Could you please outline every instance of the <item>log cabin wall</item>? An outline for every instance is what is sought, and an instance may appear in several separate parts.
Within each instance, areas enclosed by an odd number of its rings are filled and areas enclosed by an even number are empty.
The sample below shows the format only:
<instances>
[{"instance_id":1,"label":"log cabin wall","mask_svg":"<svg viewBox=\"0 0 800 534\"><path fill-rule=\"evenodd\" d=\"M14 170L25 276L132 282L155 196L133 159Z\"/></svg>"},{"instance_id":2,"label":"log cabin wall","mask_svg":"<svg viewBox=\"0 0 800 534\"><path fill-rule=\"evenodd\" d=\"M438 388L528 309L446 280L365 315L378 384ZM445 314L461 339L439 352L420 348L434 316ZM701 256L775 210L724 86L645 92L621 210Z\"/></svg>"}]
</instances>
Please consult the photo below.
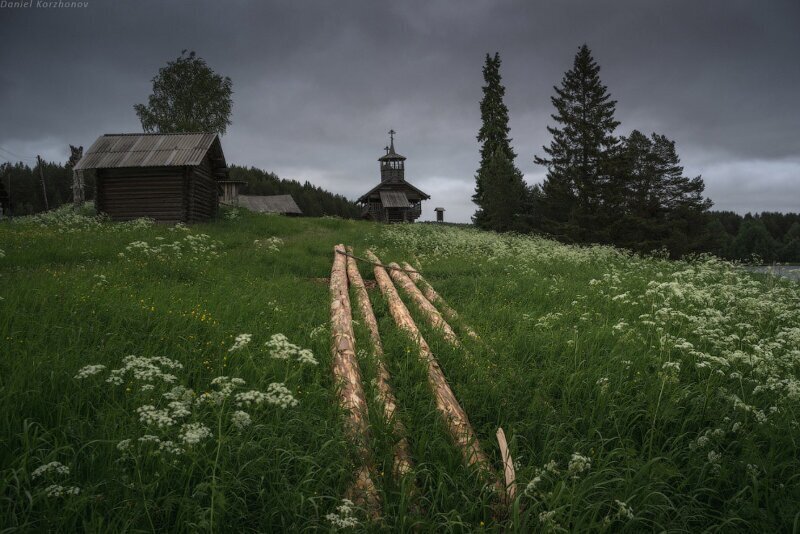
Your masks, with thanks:
<instances>
[{"instance_id":1,"label":"log cabin wall","mask_svg":"<svg viewBox=\"0 0 800 534\"><path fill-rule=\"evenodd\" d=\"M154 168L121 168L101 169L97 170L97 192L96 207L98 212L107 214L113 221L124 221L144 217L152 218L162 222L176 222L187 221L185 169L181 167L156 167Z\"/></svg>"},{"instance_id":2,"label":"log cabin wall","mask_svg":"<svg viewBox=\"0 0 800 534\"><path fill-rule=\"evenodd\" d=\"M188 173L189 194L188 197L188 222L197 222L206 221L216 216L219 202L219 193L217 187L217 183L213 175L213 171L209 156L207 154L201 164L195 167L189 168Z\"/></svg>"},{"instance_id":3,"label":"log cabin wall","mask_svg":"<svg viewBox=\"0 0 800 534\"><path fill-rule=\"evenodd\" d=\"M160 222L185 222L189 223L207 221L217 216L218 194L216 181L213 177L211 164L207 156L201 164L195 167L175 167L103 169L98 171L97 184L97 211L107 214L112 220L122 221L145 217L153 218Z\"/></svg>"}]
</instances>

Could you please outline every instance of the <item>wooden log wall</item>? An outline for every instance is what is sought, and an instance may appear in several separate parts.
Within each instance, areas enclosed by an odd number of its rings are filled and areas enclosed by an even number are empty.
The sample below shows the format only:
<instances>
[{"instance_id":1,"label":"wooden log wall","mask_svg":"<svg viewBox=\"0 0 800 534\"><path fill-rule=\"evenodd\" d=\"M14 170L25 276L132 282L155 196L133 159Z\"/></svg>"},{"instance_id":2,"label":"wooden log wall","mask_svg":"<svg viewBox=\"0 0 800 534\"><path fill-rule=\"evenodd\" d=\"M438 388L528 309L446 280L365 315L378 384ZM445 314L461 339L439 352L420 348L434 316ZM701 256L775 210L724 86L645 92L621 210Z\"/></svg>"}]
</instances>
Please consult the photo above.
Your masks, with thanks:
<instances>
[{"instance_id":1,"label":"wooden log wall","mask_svg":"<svg viewBox=\"0 0 800 534\"><path fill-rule=\"evenodd\" d=\"M102 169L97 171L97 192L96 207L98 212L106 213L112 220L121 221L145 217L149 217L161 222L203 222L211 219L216 215L218 207L218 195L216 181L213 176L210 163L207 156L200 166L192 167L123 168L115 169Z\"/></svg>"},{"instance_id":2,"label":"wooden log wall","mask_svg":"<svg viewBox=\"0 0 800 534\"><path fill-rule=\"evenodd\" d=\"M106 213L112 220L122 221L145 217L150 217L160 221L175 222L184 221L185 213L183 204L184 194L184 183L181 168L156 168L152 169L105 169L98 171L96 208L98 212Z\"/></svg>"},{"instance_id":3,"label":"wooden log wall","mask_svg":"<svg viewBox=\"0 0 800 534\"><path fill-rule=\"evenodd\" d=\"M216 216L218 208L219 200L216 181L213 175L213 170L207 155L200 165L191 169L189 176L190 193L188 197L187 222L200 222L209 220Z\"/></svg>"}]
</instances>

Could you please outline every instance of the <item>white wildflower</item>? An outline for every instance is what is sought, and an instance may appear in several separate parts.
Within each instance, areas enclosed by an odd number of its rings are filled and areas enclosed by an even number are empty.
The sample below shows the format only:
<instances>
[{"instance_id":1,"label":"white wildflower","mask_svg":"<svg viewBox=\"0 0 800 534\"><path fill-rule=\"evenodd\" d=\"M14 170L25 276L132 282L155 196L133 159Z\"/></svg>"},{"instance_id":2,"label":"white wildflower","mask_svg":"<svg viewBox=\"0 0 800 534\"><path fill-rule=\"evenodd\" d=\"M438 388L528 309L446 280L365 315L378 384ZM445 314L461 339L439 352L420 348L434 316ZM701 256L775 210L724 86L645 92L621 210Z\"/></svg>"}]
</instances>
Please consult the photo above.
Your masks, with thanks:
<instances>
[{"instance_id":1,"label":"white wildflower","mask_svg":"<svg viewBox=\"0 0 800 534\"><path fill-rule=\"evenodd\" d=\"M302 349L296 354L296 359L299 363L304 364L317 365L318 363L311 350L307 349Z\"/></svg>"},{"instance_id":2,"label":"white wildflower","mask_svg":"<svg viewBox=\"0 0 800 534\"><path fill-rule=\"evenodd\" d=\"M607 390L609 386L609 378L605 377L601 377L596 381L596 385L599 386L601 393L605 393Z\"/></svg>"},{"instance_id":3,"label":"white wildflower","mask_svg":"<svg viewBox=\"0 0 800 534\"><path fill-rule=\"evenodd\" d=\"M557 464L555 460L551 460L546 464L544 466L544 471L547 472L555 474L559 474L559 470Z\"/></svg>"},{"instance_id":4,"label":"white wildflower","mask_svg":"<svg viewBox=\"0 0 800 534\"><path fill-rule=\"evenodd\" d=\"M74 496L80 494L80 488L75 486L63 486L54 484L49 486L44 490L46 495L53 498L58 498L68 496Z\"/></svg>"},{"instance_id":5,"label":"white wildflower","mask_svg":"<svg viewBox=\"0 0 800 534\"><path fill-rule=\"evenodd\" d=\"M317 326L312 329L309 335L310 338L314 339L321 335L322 335L327 332L327 324L324 323Z\"/></svg>"},{"instance_id":6,"label":"white wildflower","mask_svg":"<svg viewBox=\"0 0 800 534\"><path fill-rule=\"evenodd\" d=\"M234 345L229 348L227 352L232 352L240 350L246 346L250 343L252 338L252 334L243 333L236 336Z\"/></svg>"},{"instance_id":7,"label":"white wildflower","mask_svg":"<svg viewBox=\"0 0 800 534\"><path fill-rule=\"evenodd\" d=\"M537 488L542 482L542 477L539 475L537 475L528 483L525 490L526 494L531 494L535 492Z\"/></svg>"},{"instance_id":8,"label":"white wildflower","mask_svg":"<svg viewBox=\"0 0 800 534\"><path fill-rule=\"evenodd\" d=\"M196 444L203 440L212 436L211 430L206 426L201 423L189 423L183 425L181 428L181 439L186 445L191 446Z\"/></svg>"},{"instance_id":9,"label":"white wildflower","mask_svg":"<svg viewBox=\"0 0 800 534\"><path fill-rule=\"evenodd\" d=\"M109 377L106 382L119 385L123 384L126 376L130 375L137 380L145 382L151 382L162 381L170 384L178 379L170 373L165 372L165 369L182 369L183 365L178 362L165 357L142 357L131 355L123 358L123 367L111 371Z\"/></svg>"},{"instance_id":10,"label":"white wildflower","mask_svg":"<svg viewBox=\"0 0 800 534\"><path fill-rule=\"evenodd\" d=\"M195 392L191 389L185 387L180 385L174 387L169 391L163 394L163 397L169 400L189 402L195 397Z\"/></svg>"},{"instance_id":11,"label":"white wildflower","mask_svg":"<svg viewBox=\"0 0 800 534\"><path fill-rule=\"evenodd\" d=\"M270 383L266 393L257 390L253 390L236 394L235 397L236 404L240 407L251 406L257 406L265 402L284 408L297 406L299 403L293 396L283 383Z\"/></svg>"},{"instance_id":12,"label":"white wildflower","mask_svg":"<svg viewBox=\"0 0 800 534\"><path fill-rule=\"evenodd\" d=\"M144 405L136 409L140 422L148 426L155 426L161 428L166 428L175 424L176 420L171 414L169 409L158 409L152 405Z\"/></svg>"},{"instance_id":13,"label":"white wildflower","mask_svg":"<svg viewBox=\"0 0 800 534\"><path fill-rule=\"evenodd\" d=\"M74 379L83 379L97 374L101 372L106 369L106 366L101 364L94 364L92 365L87 365L80 369L74 377Z\"/></svg>"},{"instance_id":14,"label":"white wildflower","mask_svg":"<svg viewBox=\"0 0 800 534\"><path fill-rule=\"evenodd\" d=\"M158 443L159 452L165 452L176 455L182 454L185 451L171 440L165 440Z\"/></svg>"},{"instance_id":15,"label":"white wildflower","mask_svg":"<svg viewBox=\"0 0 800 534\"><path fill-rule=\"evenodd\" d=\"M250 415L246 412L238 410L232 414L231 419L235 427L240 431L244 429L249 426L252 422Z\"/></svg>"},{"instance_id":16,"label":"white wildflower","mask_svg":"<svg viewBox=\"0 0 800 534\"><path fill-rule=\"evenodd\" d=\"M171 401L168 405L172 417L178 419L187 417L191 415L191 405L190 401Z\"/></svg>"},{"instance_id":17,"label":"white wildflower","mask_svg":"<svg viewBox=\"0 0 800 534\"><path fill-rule=\"evenodd\" d=\"M588 457L584 456L575 451L572 455L568 465L568 474L577 479L581 473L583 473L591 468L592 460Z\"/></svg>"},{"instance_id":18,"label":"white wildflower","mask_svg":"<svg viewBox=\"0 0 800 534\"><path fill-rule=\"evenodd\" d=\"M545 525L549 525L551 526L555 524L555 520L556 512L554 509L549 511L544 511L539 513L538 518L540 523Z\"/></svg>"},{"instance_id":19,"label":"white wildflower","mask_svg":"<svg viewBox=\"0 0 800 534\"><path fill-rule=\"evenodd\" d=\"M359 523L357 518L354 514L355 508L354 503L348 499L343 499L341 505L336 508L336 513L330 513L325 516L326 519L331 522L332 526L338 529L358 527Z\"/></svg>"},{"instance_id":20,"label":"white wildflower","mask_svg":"<svg viewBox=\"0 0 800 534\"><path fill-rule=\"evenodd\" d=\"M116 447L118 450L124 452L130 449L131 447L132 440L130 439L124 439L119 442Z\"/></svg>"},{"instance_id":21,"label":"white wildflower","mask_svg":"<svg viewBox=\"0 0 800 534\"><path fill-rule=\"evenodd\" d=\"M617 518L624 520L630 520L634 518L634 515L632 507L623 501L615 500L615 502L618 507Z\"/></svg>"},{"instance_id":22,"label":"white wildflower","mask_svg":"<svg viewBox=\"0 0 800 534\"><path fill-rule=\"evenodd\" d=\"M34 479L39 478L38 477L50 474L67 475L70 473L70 469L66 466L57 461L53 461L43 465L37 468L32 472L31 477Z\"/></svg>"},{"instance_id":23,"label":"white wildflower","mask_svg":"<svg viewBox=\"0 0 800 534\"><path fill-rule=\"evenodd\" d=\"M290 358L294 358L300 363L308 363L314 365L318 363L309 349L303 349L296 345L289 342L287 337L283 334L273 334L269 340L265 345L269 350L272 358L286 360Z\"/></svg>"}]
</instances>

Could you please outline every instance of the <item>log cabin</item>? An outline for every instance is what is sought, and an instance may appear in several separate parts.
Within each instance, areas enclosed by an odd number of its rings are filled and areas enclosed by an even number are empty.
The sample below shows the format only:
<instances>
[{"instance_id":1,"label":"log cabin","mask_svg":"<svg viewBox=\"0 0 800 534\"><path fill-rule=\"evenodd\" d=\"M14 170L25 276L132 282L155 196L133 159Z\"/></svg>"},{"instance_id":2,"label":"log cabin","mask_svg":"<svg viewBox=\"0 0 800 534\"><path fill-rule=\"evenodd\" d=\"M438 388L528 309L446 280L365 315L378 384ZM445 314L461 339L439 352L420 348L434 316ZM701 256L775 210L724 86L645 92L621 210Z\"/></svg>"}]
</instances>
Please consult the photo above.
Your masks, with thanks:
<instances>
[{"instance_id":1,"label":"log cabin","mask_svg":"<svg viewBox=\"0 0 800 534\"><path fill-rule=\"evenodd\" d=\"M109 134L99 137L75 166L75 171L96 173L96 210L116 221L122 221L145 217L168 223L184 222L189 223L207 221L217 215L220 192L218 181L228 178L228 170L218 135L211 133L177 133L173 134Z\"/></svg>"}]
</instances>

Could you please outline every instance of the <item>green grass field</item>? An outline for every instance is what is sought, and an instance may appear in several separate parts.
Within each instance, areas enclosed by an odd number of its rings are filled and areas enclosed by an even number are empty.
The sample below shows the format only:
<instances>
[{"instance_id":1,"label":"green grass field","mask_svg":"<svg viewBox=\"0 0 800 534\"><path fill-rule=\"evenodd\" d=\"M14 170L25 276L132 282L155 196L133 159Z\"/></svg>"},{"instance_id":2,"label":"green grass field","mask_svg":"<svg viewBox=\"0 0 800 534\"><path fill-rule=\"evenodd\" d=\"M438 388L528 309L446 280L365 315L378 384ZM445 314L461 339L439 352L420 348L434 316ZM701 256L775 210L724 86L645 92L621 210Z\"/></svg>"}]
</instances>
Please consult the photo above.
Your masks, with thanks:
<instances>
[{"instance_id":1,"label":"green grass field","mask_svg":"<svg viewBox=\"0 0 800 534\"><path fill-rule=\"evenodd\" d=\"M497 235L469 229L429 225L381 226L365 222L240 214L237 218L186 228L134 223L114 224L65 214L0 224L0 532L208 531L265 532L321 530L390 531L800 531L800 380L800 284L745 272L709 257L685 262L639 257L607 247L569 247L539 238ZM384 262L409 260L486 343L478 345L462 334L464 350L452 349L407 302L496 468L501 467L495 429L504 427L517 468L519 496L507 515L497 513L496 498L478 475L465 468L438 415L413 343L395 327L379 290L370 291L415 465L413 480L392 480L392 430L381 418L374 385L375 367L364 326L356 324L357 346L369 405L376 481L384 504L381 523L369 523L361 511L340 508L357 460L346 440L331 371L328 276L336 243L374 249ZM361 263L362 276L372 281L371 268Z\"/></svg>"}]
</instances>

